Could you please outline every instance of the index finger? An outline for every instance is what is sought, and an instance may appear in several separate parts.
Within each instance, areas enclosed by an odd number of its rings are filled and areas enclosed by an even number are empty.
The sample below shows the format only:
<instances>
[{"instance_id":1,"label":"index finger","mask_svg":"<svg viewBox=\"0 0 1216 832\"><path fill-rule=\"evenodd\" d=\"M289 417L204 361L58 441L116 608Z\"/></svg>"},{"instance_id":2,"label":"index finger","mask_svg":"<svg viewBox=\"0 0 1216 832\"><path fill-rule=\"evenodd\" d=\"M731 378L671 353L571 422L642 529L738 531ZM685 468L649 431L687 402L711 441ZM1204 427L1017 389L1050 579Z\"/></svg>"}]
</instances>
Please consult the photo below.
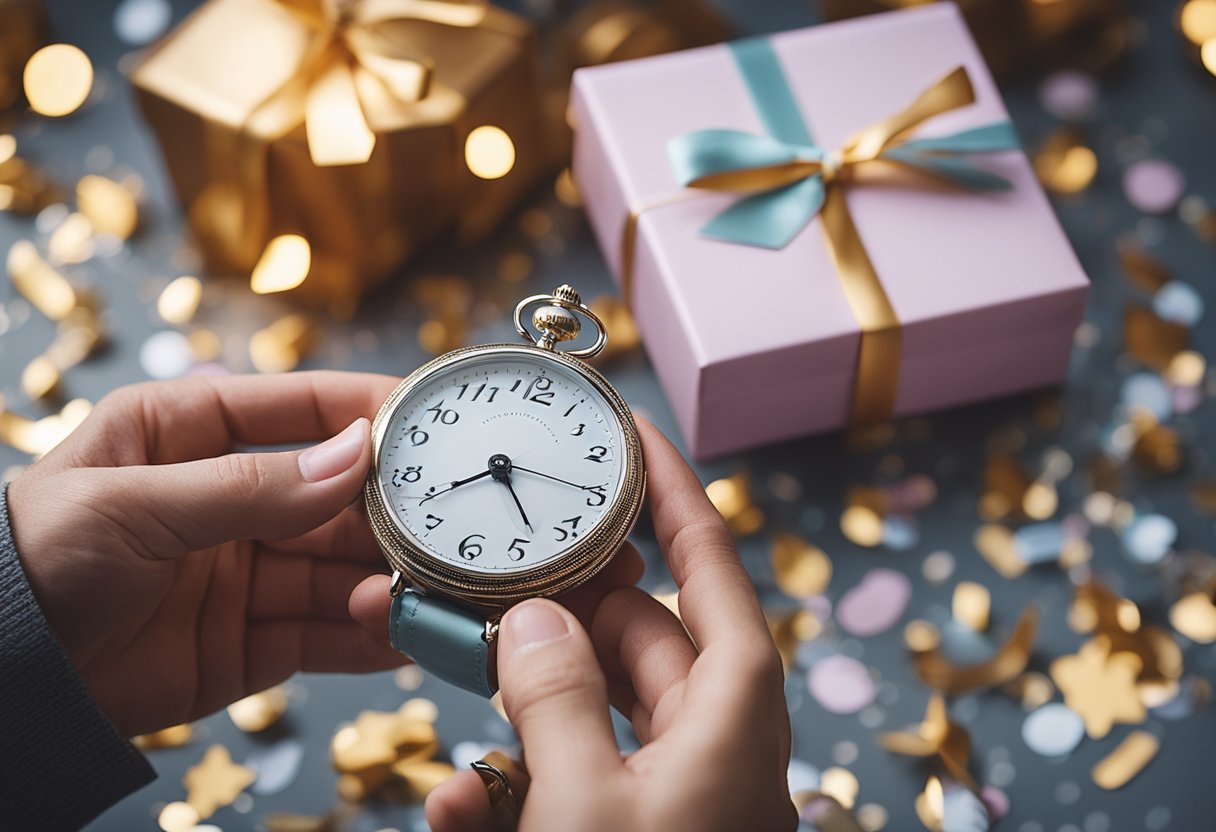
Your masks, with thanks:
<instances>
[{"instance_id":1,"label":"index finger","mask_svg":"<svg viewBox=\"0 0 1216 832\"><path fill-rule=\"evenodd\" d=\"M771 640L765 619L750 579L743 567L733 539L721 516L709 500L699 480L672 444L647 420L636 418L646 460L649 500L655 530L670 571L680 590L678 596L680 615L699 650L703 651L714 642L756 644L755 639Z\"/></svg>"},{"instance_id":2,"label":"index finger","mask_svg":"<svg viewBox=\"0 0 1216 832\"><path fill-rule=\"evenodd\" d=\"M183 462L226 454L239 445L273 445L316 441L335 435L360 416L371 418L401 380L383 375L329 371L313 371L281 374L198 377L138 384L117 390L100 403L95 414L82 425L79 433L90 447L90 453L110 453L114 459L85 459L91 465L159 464ZM90 441L89 433L104 431L104 442ZM118 418L106 418L107 410Z\"/></svg>"}]
</instances>

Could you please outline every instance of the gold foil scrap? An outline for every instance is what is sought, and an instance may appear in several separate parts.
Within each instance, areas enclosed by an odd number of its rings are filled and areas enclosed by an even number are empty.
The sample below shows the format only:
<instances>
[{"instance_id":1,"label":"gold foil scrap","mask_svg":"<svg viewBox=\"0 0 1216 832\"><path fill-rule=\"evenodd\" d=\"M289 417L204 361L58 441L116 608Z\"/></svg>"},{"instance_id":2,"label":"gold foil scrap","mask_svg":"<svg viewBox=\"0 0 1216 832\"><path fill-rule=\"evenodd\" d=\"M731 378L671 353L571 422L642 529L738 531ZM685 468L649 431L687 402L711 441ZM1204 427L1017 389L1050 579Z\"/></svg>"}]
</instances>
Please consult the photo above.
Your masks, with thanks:
<instances>
[{"instance_id":1,"label":"gold foil scrap","mask_svg":"<svg viewBox=\"0 0 1216 832\"><path fill-rule=\"evenodd\" d=\"M1050 669L1053 680L1064 696L1065 704L1083 718L1087 732L1091 738L1100 739L1108 734L1115 723L1137 724L1145 720L1146 712L1136 689L1136 678L1141 668L1141 661L1136 655L1129 653L1110 653L1110 638L1100 636L1086 642L1077 654L1061 657L1052 662Z\"/></svg>"},{"instance_id":2,"label":"gold foil scrap","mask_svg":"<svg viewBox=\"0 0 1216 832\"><path fill-rule=\"evenodd\" d=\"M1046 189L1054 193L1067 195L1081 192L1091 184L1098 170L1098 159L1093 150L1085 144L1077 131L1067 128L1051 135L1033 155L1033 167L1040 181Z\"/></svg>"},{"instance_id":3,"label":"gold foil scrap","mask_svg":"<svg viewBox=\"0 0 1216 832\"><path fill-rule=\"evenodd\" d=\"M1004 526L996 523L988 523L977 529L974 540L975 547L989 564L1004 578L1013 579L1025 573L1029 566L1017 553L1012 532Z\"/></svg>"},{"instance_id":4,"label":"gold foil scrap","mask_svg":"<svg viewBox=\"0 0 1216 832\"><path fill-rule=\"evenodd\" d=\"M229 705L227 711L233 723L241 730L248 733L255 733L263 731L277 723L287 711L288 699L286 691L282 686L276 686L248 696Z\"/></svg>"},{"instance_id":5,"label":"gold foil scrap","mask_svg":"<svg viewBox=\"0 0 1216 832\"><path fill-rule=\"evenodd\" d=\"M877 547L883 541L883 519L873 508L863 505L848 506L842 513L840 523L842 532L849 541L857 545L869 548Z\"/></svg>"},{"instance_id":6,"label":"gold foil scrap","mask_svg":"<svg viewBox=\"0 0 1216 832\"><path fill-rule=\"evenodd\" d=\"M187 723L168 727L148 734L135 737L132 741L141 750L151 750L180 747L188 743L193 738L193 726Z\"/></svg>"},{"instance_id":7,"label":"gold foil scrap","mask_svg":"<svg viewBox=\"0 0 1216 832\"><path fill-rule=\"evenodd\" d=\"M1152 425L1138 432L1132 450L1132 458L1141 473L1156 476L1174 473L1182 467L1184 456L1184 448L1181 438L1173 428L1156 424Z\"/></svg>"},{"instance_id":8,"label":"gold foil scrap","mask_svg":"<svg viewBox=\"0 0 1216 832\"><path fill-rule=\"evenodd\" d=\"M55 322L63 320L77 307L77 293L67 279L40 256L32 242L23 240L15 243L10 247L7 259L7 268L15 289L41 313Z\"/></svg>"},{"instance_id":9,"label":"gold foil scrap","mask_svg":"<svg viewBox=\"0 0 1216 832\"><path fill-rule=\"evenodd\" d=\"M1026 669L1037 630L1038 615L1033 606L1028 606L1021 615L1012 633L991 658L978 664L969 666L957 666L943 655L939 647L913 654L913 666L921 680L933 690L952 695L1003 685L1018 677Z\"/></svg>"},{"instance_id":10,"label":"gold foil scrap","mask_svg":"<svg viewBox=\"0 0 1216 832\"><path fill-rule=\"evenodd\" d=\"M906 647L912 652L919 653L936 649L940 644L940 632L935 625L928 621L919 619L908 622L903 631L903 639Z\"/></svg>"},{"instance_id":11,"label":"gold foil scrap","mask_svg":"<svg viewBox=\"0 0 1216 832\"><path fill-rule=\"evenodd\" d=\"M1166 264L1148 254L1141 248L1133 243L1123 242L1118 247L1119 260L1125 274L1131 284L1149 294L1154 294L1173 278L1173 272Z\"/></svg>"},{"instance_id":12,"label":"gold foil scrap","mask_svg":"<svg viewBox=\"0 0 1216 832\"><path fill-rule=\"evenodd\" d=\"M81 178L76 185L77 209L86 218L97 233L108 234L125 241L135 232L139 222L138 204L135 193L126 185L99 175L90 174Z\"/></svg>"},{"instance_id":13,"label":"gold foil scrap","mask_svg":"<svg viewBox=\"0 0 1216 832\"><path fill-rule=\"evenodd\" d=\"M249 355L256 370L263 373L287 372L295 368L311 348L314 340L314 329L311 320L298 312L280 318L265 328L254 333L249 340Z\"/></svg>"},{"instance_id":14,"label":"gold foil scrap","mask_svg":"<svg viewBox=\"0 0 1216 832\"><path fill-rule=\"evenodd\" d=\"M777 585L787 595L797 598L808 598L823 593L829 584L832 574L832 563L826 554L820 549L797 535L787 533L776 535L772 541L770 551L771 564Z\"/></svg>"},{"instance_id":15,"label":"gold foil scrap","mask_svg":"<svg viewBox=\"0 0 1216 832\"><path fill-rule=\"evenodd\" d=\"M188 792L187 801L197 812L200 819L210 817L217 810L231 804L256 778L255 772L248 767L234 763L226 747L217 744L208 748L200 762L188 769L182 782Z\"/></svg>"},{"instance_id":16,"label":"gold foil scrap","mask_svg":"<svg viewBox=\"0 0 1216 832\"><path fill-rule=\"evenodd\" d=\"M918 818L925 827L933 832L942 832L942 828L945 805L943 784L937 777L931 776L927 782L924 790L915 800L915 810Z\"/></svg>"},{"instance_id":17,"label":"gold foil scrap","mask_svg":"<svg viewBox=\"0 0 1216 832\"><path fill-rule=\"evenodd\" d=\"M424 761L426 762L396 763L392 766L393 773L402 780L407 788L412 799L421 802L437 786L455 773L454 767L449 763L438 761Z\"/></svg>"},{"instance_id":18,"label":"gold foil scrap","mask_svg":"<svg viewBox=\"0 0 1216 832\"><path fill-rule=\"evenodd\" d=\"M1092 774L1095 784L1104 789L1111 790L1121 788L1141 772L1155 757L1160 747L1159 739L1146 731L1138 730L1131 733L1110 753L1095 765Z\"/></svg>"},{"instance_id":19,"label":"gold foil scrap","mask_svg":"<svg viewBox=\"0 0 1216 832\"><path fill-rule=\"evenodd\" d=\"M21 377L21 387L24 393L32 400L39 401L52 396L58 392L60 381L60 374L54 363L44 355L35 358L25 367Z\"/></svg>"},{"instance_id":20,"label":"gold foil scrap","mask_svg":"<svg viewBox=\"0 0 1216 832\"><path fill-rule=\"evenodd\" d=\"M742 471L729 477L717 480L708 484L705 489L707 495L714 506L726 521L734 535L744 536L755 532L761 528L764 522L764 514L752 501L749 477Z\"/></svg>"},{"instance_id":21,"label":"gold foil scrap","mask_svg":"<svg viewBox=\"0 0 1216 832\"><path fill-rule=\"evenodd\" d=\"M1157 370L1165 369L1177 354L1187 349L1189 341L1189 329L1184 325L1163 320L1147 307L1130 303L1125 306L1124 319L1124 334L1126 349L1137 360Z\"/></svg>"},{"instance_id":22,"label":"gold foil scrap","mask_svg":"<svg viewBox=\"0 0 1216 832\"><path fill-rule=\"evenodd\" d=\"M978 791L978 786L967 770L970 761L971 745L969 736L965 729L949 719L944 698L935 693L929 700L923 720L920 724L904 731L883 733L877 740L888 752L913 757L938 757L949 775L974 791Z\"/></svg>"}]
</instances>

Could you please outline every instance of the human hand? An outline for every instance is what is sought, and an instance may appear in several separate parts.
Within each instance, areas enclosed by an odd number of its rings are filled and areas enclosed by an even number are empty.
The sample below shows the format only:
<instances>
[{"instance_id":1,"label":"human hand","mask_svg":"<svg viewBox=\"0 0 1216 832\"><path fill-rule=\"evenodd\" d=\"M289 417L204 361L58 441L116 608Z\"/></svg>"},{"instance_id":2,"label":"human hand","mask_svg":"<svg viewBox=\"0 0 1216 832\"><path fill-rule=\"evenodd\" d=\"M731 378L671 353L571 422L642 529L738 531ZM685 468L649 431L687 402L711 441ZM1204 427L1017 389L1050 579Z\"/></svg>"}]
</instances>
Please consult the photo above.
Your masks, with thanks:
<instances>
[{"instance_id":1,"label":"human hand","mask_svg":"<svg viewBox=\"0 0 1216 832\"><path fill-rule=\"evenodd\" d=\"M791 740L781 665L761 609L729 533L692 471L657 429L639 420L648 472L649 497L656 532L679 590L680 621L655 599L635 587L619 588L604 596L591 618L590 633L562 605L535 599L514 607L502 620L498 641L498 670L505 708L522 741L528 774L512 774L513 791L524 798L519 830L569 829L574 830L789 830L798 824L786 783ZM427 817L435 832L466 832L496 828L485 789L475 772L462 772L439 786L427 797ZM623 759L619 755L608 714L608 702L630 718L643 748Z\"/></svg>"},{"instance_id":2,"label":"human hand","mask_svg":"<svg viewBox=\"0 0 1216 832\"><path fill-rule=\"evenodd\" d=\"M385 567L360 505L351 506L361 491L371 456L368 419L399 380L384 376L325 372L276 376L197 378L132 385L109 394L70 437L16 479L8 490L11 522L22 564L41 607L97 702L124 735L128 736L199 718L245 695L268 687L298 670L360 672L397 666L407 660L350 619L349 593L361 580ZM237 447L309 442L329 438L317 447L276 453L230 453Z\"/></svg>"}]
</instances>

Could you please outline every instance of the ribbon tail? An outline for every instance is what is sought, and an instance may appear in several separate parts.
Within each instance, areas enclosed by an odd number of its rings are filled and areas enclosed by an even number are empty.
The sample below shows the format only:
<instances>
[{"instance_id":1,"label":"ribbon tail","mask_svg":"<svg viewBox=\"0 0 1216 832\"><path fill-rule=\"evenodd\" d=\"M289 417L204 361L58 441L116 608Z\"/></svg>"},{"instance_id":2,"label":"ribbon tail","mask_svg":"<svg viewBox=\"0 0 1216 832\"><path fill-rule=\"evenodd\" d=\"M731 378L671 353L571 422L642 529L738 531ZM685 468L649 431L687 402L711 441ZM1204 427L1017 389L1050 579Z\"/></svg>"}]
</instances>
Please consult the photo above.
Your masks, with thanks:
<instances>
[{"instance_id":1,"label":"ribbon tail","mask_svg":"<svg viewBox=\"0 0 1216 832\"><path fill-rule=\"evenodd\" d=\"M939 137L913 139L902 143L899 148L920 152L960 154L972 154L1021 149L1021 144L1012 123L1008 121L1001 121Z\"/></svg>"},{"instance_id":2,"label":"ribbon tail","mask_svg":"<svg viewBox=\"0 0 1216 832\"><path fill-rule=\"evenodd\" d=\"M700 233L704 236L724 241L778 250L784 247L819 212L825 201L825 187L821 176L814 176L784 187L741 199L722 211L701 229Z\"/></svg>"},{"instance_id":3,"label":"ribbon tail","mask_svg":"<svg viewBox=\"0 0 1216 832\"><path fill-rule=\"evenodd\" d=\"M881 159L903 165L968 191L1007 191L1013 188L1012 183L1000 175L984 169L973 164L965 158L925 154L906 151L904 146L887 151L882 155Z\"/></svg>"},{"instance_id":4,"label":"ribbon tail","mask_svg":"<svg viewBox=\"0 0 1216 832\"><path fill-rule=\"evenodd\" d=\"M359 99L352 70L343 59L333 59L309 88L305 104L305 123L308 146L313 163L318 166L352 165L365 163L370 159L377 138L369 127Z\"/></svg>"},{"instance_id":5,"label":"ribbon tail","mask_svg":"<svg viewBox=\"0 0 1216 832\"><path fill-rule=\"evenodd\" d=\"M859 427L883 423L894 415L902 353L902 331L899 319L871 261L851 216L845 196L839 187L828 188L821 215L824 232L848 302L861 330L858 365L854 382L851 422Z\"/></svg>"}]
</instances>

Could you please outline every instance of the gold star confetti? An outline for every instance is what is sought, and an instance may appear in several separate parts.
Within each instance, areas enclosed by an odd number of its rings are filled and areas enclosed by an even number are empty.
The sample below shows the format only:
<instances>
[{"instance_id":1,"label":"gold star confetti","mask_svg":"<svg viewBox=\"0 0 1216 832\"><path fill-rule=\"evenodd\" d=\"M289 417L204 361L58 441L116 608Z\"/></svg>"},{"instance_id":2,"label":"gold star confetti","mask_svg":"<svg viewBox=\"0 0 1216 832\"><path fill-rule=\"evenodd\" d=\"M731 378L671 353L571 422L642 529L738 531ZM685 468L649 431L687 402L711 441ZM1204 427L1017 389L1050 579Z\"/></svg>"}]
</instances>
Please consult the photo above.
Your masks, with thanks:
<instances>
[{"instance_id":1,"label":"gold star confetti","mask_svg":"<svg viewBox=\"0 0 1216 832\"><path fill-rule=\"evenodd\" d=\"M896 754L915 757L938 757L950 776L972 790L978 790L978 786L968 771L971 751L970 737L966 730L949 719L944 698L937 693L930 697L922 723L908 730L879 735L879 743L887 750Z\"/></svg>"},{"instance_id":2,"label":"gold star confetti","mask_svg":"<svg viewBox=\"0 0 1216 832\"><path fill-rule=\"evenodd\" d=\"M240 730L250 733L262 732L278 722L287 710L288 700L286 692L280 685L251 695L229 705L227 711L232 721Z\"/></svg>"},{"instance_id":3,"label":"gold star confetti","mask_svg":"<svg viewBox=\"0 0 1216 832\"><path fill-rule=\"evenodd\" d=\"M829 584L832 574L832 563L822 550L796 535L786 533L773 537L770 551L772 567L777 584L784 593L794 598L808 598L823 593Z\"/></svg>"},{"instance_id":4,"label":"gold star confetti","mask_svg":"<svg viewBox=\"0 0 1216 832\"><path fill-rule=\"evenodd\" d=\"M233 762L226 747L217 744L208 748L200 762L187 771L182 783L188 792L187 801L197 812L200 819L209 817L220 808L231 804L257 777L252 769Z\"/></svg>"},{"instance_id":5,"label":"gold star confetti","mask_svg":"<svg viewBox=\"0 0 1216 832\"><path fill-rule=\"evenodd\" d=\"M1109 754L1096 764L1092 772L1093 782L1103 789L1112 790L1120 788L1136 776L1157 754L1160 744L1156 737L1145 731L1133 731Z\"/></svg>"},{"instance_id":6,"label":"gold star confetti","mask_svg":"<svg viewBox=\"0 0 1216 832\"><path fill-rule=\"evenodd\" d=\"M1145 719L1145 709L1138 695L1135 682L1141 666L1139 658L1129 653L1110 653L1110 640L1103 635L1085 642L1077 654L1059 658L1052 662L1050 669L1052 678L1064 696L1066 705L1083 717L1087 732L1091 738L1100 739L1109 733L1114 723L1137 724Z\"/></svg>"}]
</instances>

